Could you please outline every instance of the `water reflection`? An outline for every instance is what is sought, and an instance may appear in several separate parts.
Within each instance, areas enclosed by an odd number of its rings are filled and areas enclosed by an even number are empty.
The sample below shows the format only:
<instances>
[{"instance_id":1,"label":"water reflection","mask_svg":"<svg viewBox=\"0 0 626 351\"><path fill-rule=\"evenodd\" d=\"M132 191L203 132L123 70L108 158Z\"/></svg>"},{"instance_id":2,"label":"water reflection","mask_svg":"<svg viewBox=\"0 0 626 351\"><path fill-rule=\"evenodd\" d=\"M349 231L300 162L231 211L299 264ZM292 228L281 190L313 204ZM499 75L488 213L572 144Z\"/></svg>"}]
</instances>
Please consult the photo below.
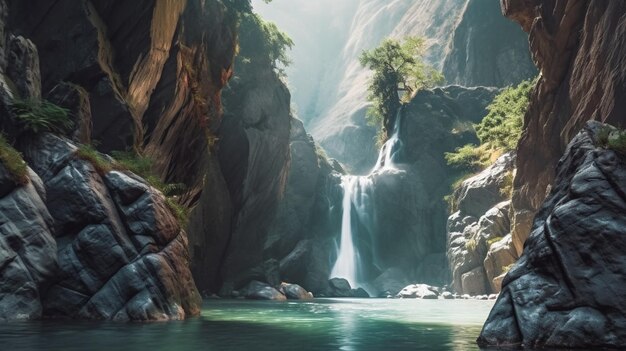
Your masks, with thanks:
<instances>
[{"instance_id":1,"label":"water reflection","mask_svg":"<svg viewBox=\"0 0 626 351\"><path fill-rule=\"evenodd\" d=\"M148 350L354 350L478 350L475 340L492 305L487 301L367 300L329 300L300 303L293 302L285 303L238 301L207 301L201 317L182 322L137 324L49 321L0 324L0 342L4 350L131 350L135 349Z\"/></svg>"}]
</instances>

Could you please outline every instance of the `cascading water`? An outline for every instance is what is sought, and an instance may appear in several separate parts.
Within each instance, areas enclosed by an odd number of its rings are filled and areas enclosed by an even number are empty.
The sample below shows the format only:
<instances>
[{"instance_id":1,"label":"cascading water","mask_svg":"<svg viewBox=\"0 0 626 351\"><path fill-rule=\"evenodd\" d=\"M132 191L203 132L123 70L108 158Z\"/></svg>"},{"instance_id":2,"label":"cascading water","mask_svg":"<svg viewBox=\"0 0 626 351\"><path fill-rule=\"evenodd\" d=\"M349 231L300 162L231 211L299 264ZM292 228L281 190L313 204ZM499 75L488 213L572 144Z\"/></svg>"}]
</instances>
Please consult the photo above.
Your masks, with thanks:
<instances>
[{"instance_id":1,"label":"cascading water","mask_svg":"<svg viewBox=\"0 0 626 351\"><path fill-rule=\"evenodd\" d=\"M331 277L337 277L346 279L352 287L363 287L359 276L360 260L359 253L354 244L353 210L361 224L370 227L373 217L373 184L371 175L378 172L395 169L395 161L402 147L402 143L400 139L401 109L397 113L392 135L381 149L375 166L368 176L359 176L349 175L343 176L341 185L344 192L342 204L343 211L340 242L337 259L331 273Z\"/></svg>"}]
</instances>

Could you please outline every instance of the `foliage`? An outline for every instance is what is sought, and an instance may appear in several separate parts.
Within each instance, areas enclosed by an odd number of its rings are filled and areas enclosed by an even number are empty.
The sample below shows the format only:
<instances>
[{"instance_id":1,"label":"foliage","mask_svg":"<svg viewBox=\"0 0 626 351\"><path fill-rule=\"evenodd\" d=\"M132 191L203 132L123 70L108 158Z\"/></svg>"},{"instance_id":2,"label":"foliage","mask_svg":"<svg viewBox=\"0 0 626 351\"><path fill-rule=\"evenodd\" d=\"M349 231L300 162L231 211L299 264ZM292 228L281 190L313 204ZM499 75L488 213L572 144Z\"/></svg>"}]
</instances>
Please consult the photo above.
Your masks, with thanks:
<instances>
[{"instance_id":1,"label":"foliage","mask_svg":"<svg viewBox=\"0 0 626 351\"><path fill-rule=\"evenodd\" d=\"M13 101L11 108L17 120L18 124L23 131L37 134L45 132L64 133L68 131L74 124L68 116L68 110L44 100L28 99L24 100L17 100Z\"/></svg>"},{"instance_id":2,"label":"foliage","mask_svg":"<svg viewBox=\"0 0 626 351\"><path fill-rule=\"evenodd\" d=\"M80 145L78 149L75 152L76 156L80 159L87 161L95 168L99 175L103 175L109 172L114 169L114 165L108 160L91 145Z\"/></svg>"},{"instance_id":3,"label":"foliage","mask_svg":"<svg viewBox=\"0 0 626 351\"><path fill-rule=\"evenodd\" d=\"M469 144L459 148L454 152L445 154L448 164L458 169L468 172L477 172L487 167L501 154L515 149L521 136L523 125L523 118L528 108L530 94L537 80L525 81L515 87L509 87L496 96L493 101L487 108L488 114L475 128L481 144L477 145Z\"/></svg>"},{"instance_id":4,"label":"foliage","mask_svg":"<svg viewBox=\"0 0 626 351\"><path fill-rule=\"evenodd\" d=\"M471 173L480 171L490 164L491 156L489 150L483 147L478 146L471 144L469 144L456 149L455 152L445 153L445 158L448 164L453 167L462 170L471 172Z\"/></svg>"},{"instance_id":5,"label":"foliage","mask_svg":"<svg viewBox=\"0 0 626 351\"><path fill-rule=\"evenodd\" d=\"M597 142L599 146L609 149L613 150L619 154L626 155L626 130L622 130L612 127L606 126L601 128L597 136Z\"/></svg>"},{"instance_id":6,"label":"foliage","mask_svg":"<svg viewBox=\"0 0 626 351\"><path fill-rule=\"evenodd\" d=\"M268 65L272 67L281 77L285 75L285 68L291 64L291 60L287 53L294 45L293 41L287 34L283 32L273 23L264 20L257 14L249 13L242 16L240 27L240 50L238 64L241 66L250 66L255 67Z\"/></svg>"},{"instance_id":7,"label":"foliage","mask_svg":"<svg viewBox=\"0 0 626 351\"><path fill-rule=\"evenodd\" d=\"M424 62L423 57L425 49L425 42L423 38L417 37L408 37L402 41L387 39L382 42L380 46L372 50L364 51L359 58L361 65L375 72L368 86L369 94L368 98L373 105L368 112L368 122L372 125L378 126L391 120L403 102L399 97L402 93L404 102L411 98L414 93L420 90L434 86L443 82L443 75Z\"/></svg>"},{"instance_id":8,"label":"foliage","mask_svg":"<svg viewBox=\"0 0 626 351\"><path fill-rule=\"evenodd\" d=\"M531 81L529 80L521 83L515 87L509 87L496 96L494 100L487 108L489 112L481 122L476 127L477 134L482 144L490 144L492 148L501 150L505 152L511 151L515 149L521 135L523 124L523 118L528 108L531 91L536 84L535 80Z\"/></svg>"},{"instance_id":9,"label":"foliage","mask_svg":"<svg viewBox=\"0 0 626 351\"><path fill-rule=\"evenodd\" d=\"M117 169L124 169L134 173L146 180L151 186L159 190L165 197L166 204L182 225L187 222L189 213L188 209L179 203L178 199L186 190L186 185L178 183L164 183L159 176L154 173L153 168L154 161L149 157L128 151L124 152L118 151L114 151L112 154L115 160Z\"/></svg>"},{"instance_id":10,"label":"foliage","mask_svg":"<svg viewBox=\"0 0 626 351\"><path fill-rule=\"evenodd\" d=\"M8 172L15 184L24 185L29 182L28 170L26 162L23 159L21 154L11 146L4 136L0 132L0 162Z\"/></svg>"},{"instance_id":11,"label":"foliage","mask_svg":"<svg viewBox=\"0 0 626 351\"><path fill-rule=\"evenodd\" d=\"M510 171L506 173L504 177L503 182L500 186L500 187L499 191L502 196L508 199L511 199L513 194L514 176L514 172Z\"/></svg>"},{"instance_id":12,"label":"foliage","mask_svg":"<svg viewBox=\"0 0 626 351\"><path fill-rule=\"evenodd\" d=\"M246 13L250 13L252 12L252 8L251 1L249 0L222 0L227 9L233 11L238 14ZM273 0L262 0L266 3L269 3Z\"/></svg>"}]
</instances>

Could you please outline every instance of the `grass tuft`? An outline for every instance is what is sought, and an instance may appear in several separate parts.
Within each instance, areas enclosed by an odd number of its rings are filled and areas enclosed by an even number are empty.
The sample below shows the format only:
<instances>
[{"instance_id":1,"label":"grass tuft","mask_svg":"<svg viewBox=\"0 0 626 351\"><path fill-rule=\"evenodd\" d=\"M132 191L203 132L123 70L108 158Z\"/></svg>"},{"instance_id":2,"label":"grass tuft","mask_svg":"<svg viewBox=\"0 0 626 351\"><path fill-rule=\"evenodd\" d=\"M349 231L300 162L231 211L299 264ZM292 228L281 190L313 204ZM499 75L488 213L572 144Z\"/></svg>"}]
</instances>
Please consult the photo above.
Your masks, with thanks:
<instances>
[{"instance_id":1,"label":"grass tuft","mask_svg":"<svg viewBox=\"0 0 626 351\"><path fill-rule=\"evenodd\" d=\"M72 128L73 124L68 115L68 110L45 100L29 99L21 100L19 99L12 102L11 109L17 120L18 125L23 131L37 134L46 132L50 132L60 134L64 134Z\"/></svg>"},{"instance_id":2,"label":"grass tuft","mask_svg":"<svg viewBox=\"0 0 626 351\"><path fill-rule=\"evenodd\" d=\"M0 163L6 168L15 184L20 185L25 185L29 182L28 167L21 154L11 146L4 136L0 132Z\"/></svg>"},{"instance_id":3,"label":"grass tuft","mask_svg":"<svg viewBox=\"0 0 626 351\"><path fill-rule=\"evenodd\" d=\"M114 165L97 151L93 146L89 145L80 145L78 149L75 152L76 157L80 159L84 160L92 164L92 165L101 176L103 176L114 169Z\"/></svg>"}]
</instances>

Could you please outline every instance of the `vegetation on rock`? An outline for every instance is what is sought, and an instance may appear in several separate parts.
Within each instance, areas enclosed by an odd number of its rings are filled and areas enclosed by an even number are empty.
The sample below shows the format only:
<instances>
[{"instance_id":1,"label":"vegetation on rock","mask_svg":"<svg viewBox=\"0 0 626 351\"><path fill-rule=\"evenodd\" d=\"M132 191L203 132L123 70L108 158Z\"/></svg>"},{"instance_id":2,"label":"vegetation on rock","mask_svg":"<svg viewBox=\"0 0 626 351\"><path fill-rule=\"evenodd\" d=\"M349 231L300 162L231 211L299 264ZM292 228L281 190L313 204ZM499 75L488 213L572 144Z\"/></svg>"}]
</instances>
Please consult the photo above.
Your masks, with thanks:
<instances>
[{"instance_id":1,"label":"vegetation on rock","mask_svg":"<svg viewBox=\"0 0 626 351\"><path fill-rule=\"evenodd\" d=\"M238 57L238 69L257 68L260 66L271 66L281 77L285 77L285 69L291 64L291 60L288 55L288 50L294 46L294 42L287 34L283 32L273 23L263 20L258 14L250 13L242 15L240 27L240 39L239 46L241 50Z\"/></svg>"},{"instance_id":2,"label":"vegetation on rock","mask_svg":"<svg viewBox=\"0 0 626 351\"><path fill-rule=\"evenodd\" d=\"M622 155L626 155L626 130L622 130L608 126L606 126L598 132L597 139L597 144L601 147L613 150Z\"/></svg>"},{"instance_id":3,"label":"vegetation on rock","mask_svg":"<svg viewBox=\"0 0 626 351\"><path fill-rule=\"evenodd\" d=\"M361 64L374 72L368 87L369 94L368 98L373 105L368 112L368 121L371 125L378 126L382 124L386 131L390 131L396 115L403 102L407 101L419 90L432 87L443 82L443 75L432 67L424 62L425 42L423 38L417 37L408 37L401 41L387 39L377 48L362 53L359 59Z\"/></svg>"},{"instance_id":4,"label":"vegetation on rock","mask_svg":"<svg viewBox=\"0 0 626 351\"><path fill-rule=\"evenodd\" d=\"M451 166L469 172L477 172L489 166L500 154L515 150L522 133L523 119L529 104L530 93L536 84L536 80L521 82L518 86L507 88L501 92L487 108L489 112L481 122L475 126L476 131L481 144L477 145L469 144L459 148L454 152L446 153L446 159Z\"/></svg>"},{"instance_id":5,"label":"vegetation on rock","mask_svg":"<svg viewBox=\"0 0 626 351\"><path fill-rule=\"evenodd\" d=\"M13 181L17 184L22 185L27 184L29 180L27 164L23 159L21 154L11 146L3 134L0 133L0 162L8 172Z\"/></svg>"},{"instance_id":6,"label":"vegetation on rock","mask_svg":"<svg viewBox=\"0 0 626 351\"><path fill-rule=\"evenodd\" d=\"M17 100L13 101L11 108L15 116L17 124L22 131L37 134L45 132L50 132L62 134L68 131L74 125L68 115L68 110L54 104L45 100L29 99Z\"/></svg>"}]
</instances>

